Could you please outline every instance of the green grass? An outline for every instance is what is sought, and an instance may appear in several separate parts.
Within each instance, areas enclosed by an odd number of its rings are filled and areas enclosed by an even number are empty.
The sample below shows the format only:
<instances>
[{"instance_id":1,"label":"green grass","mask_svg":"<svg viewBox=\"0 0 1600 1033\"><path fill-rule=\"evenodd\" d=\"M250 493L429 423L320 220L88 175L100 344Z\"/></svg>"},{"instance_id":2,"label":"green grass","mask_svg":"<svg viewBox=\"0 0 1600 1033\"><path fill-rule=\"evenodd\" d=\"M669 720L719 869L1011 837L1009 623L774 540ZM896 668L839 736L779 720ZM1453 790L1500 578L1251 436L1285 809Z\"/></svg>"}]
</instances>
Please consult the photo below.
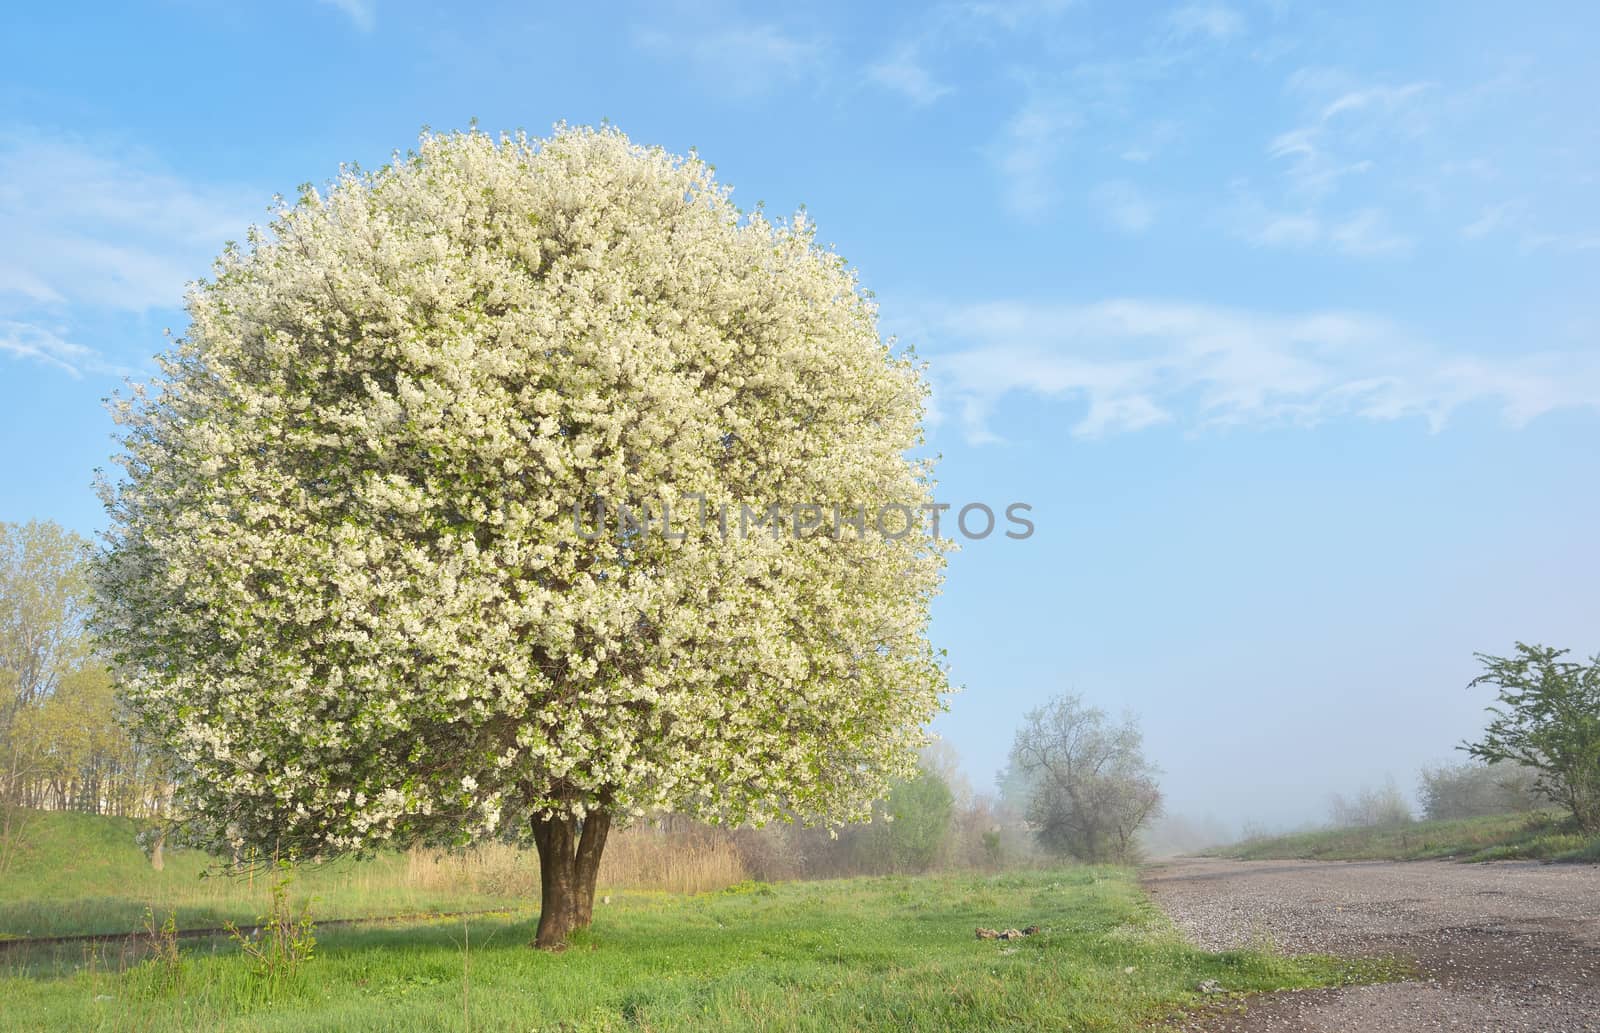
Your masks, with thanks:
<instances>
[{"instance_id":1,"label":"green grass","mask_svg":"<svg viewBox=\"0 0 1600 1033\"><path fill-rule=\"evenodd\" d=\"M126 933L138 926L147 906L161 917L174 909L181 928L219 927L224 921L252 922L267 906L270 879L259 874L253 879L205 874L216 865L214 859L194 850L167 850L165 870L156 872L135 840L138 828L131 820L72 813L25 813L21 848L0 876L0 939L99 933ZM296 873L296 894L316 897L318 914L329 919L415 913L435 913L526 906L528 897L419 886L409 875L412 862L405 855L391 854L360 862L342 861Z\"/></svg>"},{"instance_id":2,"label":"green grass","mask_svg":"<svg viewBox=\"0 0 1600 1033\"><path fill-rule=\"evenodd\" d=\"M187 957L177 990L165 989L149 961L120 972L92 968L60 976L0 975L6 1030L414 1031L419 1030L868 1030L1131 1030L1202 1003L1196 985L1210 978L1236 993L1377 979L1395 974L1392 966L1315 957L1286 958L1253 951L1207 953L1185 943L1141 892L1127 869L1077 868L1058 872L877 878L745 887L696 897L629 892L598 908L594 926L561 955L531 950L532 913L394 927L349 927L324 931L319 951L292 988L269 996L242 957L228 952ZM1017 926L1043 925L1036 936L1010 943L974 939L975 926Z\"/></svg>"},{"instance_id":3,"label":"green grass","mask_svg":"<svg viewBox=\"0 0 1600 1033\"><path fill-rule=\"evenodd\" d=\"M1252 859L1396 860L1449 859L1472 861L1535 859L1558 861L1600 861L1600 838L1582 835L1558 812L1542 811L1453 820L1415 822L1394 827L1329 829L1247 841L1210 851L1213 856Z\"/></svg>"}]
</instances>

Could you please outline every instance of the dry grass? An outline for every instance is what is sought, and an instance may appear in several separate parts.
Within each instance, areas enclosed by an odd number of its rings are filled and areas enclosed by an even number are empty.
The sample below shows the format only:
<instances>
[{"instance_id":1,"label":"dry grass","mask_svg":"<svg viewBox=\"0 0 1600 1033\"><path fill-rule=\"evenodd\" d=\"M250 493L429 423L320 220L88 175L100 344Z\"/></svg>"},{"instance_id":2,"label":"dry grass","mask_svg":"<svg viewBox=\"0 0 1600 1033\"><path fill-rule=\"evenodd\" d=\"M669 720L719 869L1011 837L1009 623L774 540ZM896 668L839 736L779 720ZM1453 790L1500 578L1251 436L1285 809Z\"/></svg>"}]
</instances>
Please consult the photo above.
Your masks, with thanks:
<instances>
[{"instance_id":1,"label":"dry grass","mask_svg":"<svg viewBox=\"0 0 1600 1033\"><path fill-rule=\"evenodd\" d=\"M192 850L170 849L165 870L156 872L135 843L133 822L78 814L41 814L30 826L29 842L0 882L0 938L124 932L138 925L147 907L159 915L175 910L183 928L216 927L227 921L250 923L270 905L270 872L222 873L217 859ZM492 842L469 850L385 852L364 860L346 858L295 872L296 899L317 899L318 915L324 919L534 907L540 892L536 852ZM599 880L605 891L638 889L693 893L720 889L751 878L769 878L741 860L739 834L669 818L661 827L645 825L612 832Z\"/></svg>"},{"instance_id":2,"label":"dry grass","mask_svg":"<svg viewBox=\"0 0 1600 1033\"><path fill-rule=\"evenodd\" d=\"M734 844L726 834L707 829L672 829L644 825L617 831L609 837L599 877L601 887L617 889L648 889L682 893L693 893L722 889L750 877ZM401 879L408 888L426 892L467 892L488 896L531 900L537 897L539 886L537 857L533 851L502 844L486 844L468 850L451 852L411 850Z\"/></svg>"},{"instance_id":3,"label":"dry grass","mask_svg":"<svg viewBox=\"0 0 1600 1033\"><path fill-rule=\"evenodd\" d=\"M672 830L647 826L626 829L610 838L601 866L599 883L605 887L653 889L684 893L694 893L720 889L747 880L749 874L736 847L727 834L708 829Z\"/></svg>"}]
</instances>

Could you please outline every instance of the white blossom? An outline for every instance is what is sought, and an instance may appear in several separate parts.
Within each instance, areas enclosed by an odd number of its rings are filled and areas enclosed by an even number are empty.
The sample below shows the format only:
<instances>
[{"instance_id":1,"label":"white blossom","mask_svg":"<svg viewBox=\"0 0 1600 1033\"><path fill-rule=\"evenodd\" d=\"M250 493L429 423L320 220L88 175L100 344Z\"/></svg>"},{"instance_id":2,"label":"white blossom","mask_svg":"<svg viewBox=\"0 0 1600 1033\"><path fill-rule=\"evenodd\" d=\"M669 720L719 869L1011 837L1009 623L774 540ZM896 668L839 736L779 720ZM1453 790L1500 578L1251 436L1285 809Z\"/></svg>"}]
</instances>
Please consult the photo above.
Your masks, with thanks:
<instances>
[{"instance_id":1,"label":"white blossom","mask_svg":"<svg viewBox=\"0 0 1600 1033\"><path fill-rule=\"evenodd\" d=\"M632 506L698 495L732 513L776 500L919 508L931 498L930 468L915 459L925 388L921 367L878 336L874 308L841 258L816 244L811 223L740 214L704 163L637 146L614 129L560 129L547 141L469 133L423 136L416 151L373 173L344 172L326 191L307 190L190 290L190 328L162 360L162 376L113 405L125 432L122 479L102 489L114 522L99 570L100 620L143 739L170 753L189 812L221 839L272 844L310 856L420 839L457 841L525 827L529 816L610 806L618 816L673 809L724 822L859 819L893 776L909 771L946 681L926 637L928 605L940 582L944 546L920 528L908 536L726 536L687 524L688 540L579 536L572 506L595 497Z\"/></svg>"}]
</instances>

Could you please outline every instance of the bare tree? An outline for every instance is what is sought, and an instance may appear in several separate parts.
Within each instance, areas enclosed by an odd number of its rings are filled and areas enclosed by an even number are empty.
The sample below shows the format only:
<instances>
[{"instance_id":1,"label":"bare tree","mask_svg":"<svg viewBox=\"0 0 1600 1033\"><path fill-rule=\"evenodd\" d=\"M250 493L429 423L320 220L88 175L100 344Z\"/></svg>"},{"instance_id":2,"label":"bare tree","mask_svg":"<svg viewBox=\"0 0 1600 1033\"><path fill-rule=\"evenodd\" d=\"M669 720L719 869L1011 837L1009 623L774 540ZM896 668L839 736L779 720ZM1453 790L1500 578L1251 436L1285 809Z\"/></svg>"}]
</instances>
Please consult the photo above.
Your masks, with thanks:
<instances>
[{"instance_id":1,"label":"bare tree","mask_svg":"<svg viewBox=\"0 0 1600 1033\"><path fill-rule=\"evenodd\" d=\"M1336 827L1388 828L1408 824L1414 820L1410 805L1391 777L1381 787L1363 787L1352 800L1335 793L1330 800L1330 821Z\"/></svg>"},{"instance_id":2,"label":"bare tree","mask_svg":"<svg viewBox=\"0 0 1600 1033\"><path fill-rule=\"evenodd\" d=\"M1114 725L1103 710L1085 705L1080 697L1068 693L1027 714L1013 744L1009 770L1001 779L1007 793L1024 797L1021 808L1045 850L1091 862L1132 860L1136 852L1135 835L1141 826L1160 812L1161 800L1156 768L1143 756L1141 731L1131 714Z\"/></svg>"}]
</instances>

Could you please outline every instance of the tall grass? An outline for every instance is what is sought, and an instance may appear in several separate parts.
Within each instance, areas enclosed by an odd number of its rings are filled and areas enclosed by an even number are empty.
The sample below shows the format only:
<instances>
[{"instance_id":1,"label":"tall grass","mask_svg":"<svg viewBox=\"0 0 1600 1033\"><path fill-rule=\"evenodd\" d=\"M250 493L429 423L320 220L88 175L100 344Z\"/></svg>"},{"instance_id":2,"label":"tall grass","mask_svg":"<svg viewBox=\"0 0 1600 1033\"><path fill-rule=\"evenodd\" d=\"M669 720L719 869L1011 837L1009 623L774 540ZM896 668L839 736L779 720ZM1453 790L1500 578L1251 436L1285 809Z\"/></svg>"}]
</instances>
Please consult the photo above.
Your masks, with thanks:
<instances>
[{"instance_id":1,"label":"tall grass","mask_svg":"<svg viewBox=\"0 0 1600 1033\"><path fill-rule=\"evenodd\" d=\"M600 889L649 889L680 893L696 893L719 889L744 881L749 875L731 839L712 833L697 835L643 826L616 831L609 837L598 880ZM425 893L465 892L482 897L533 902L539 894L539 872L535 852L496 842L461 851L444 852L416 849L407 853L404 871L374 877L397 880L401 885Z\"/></svg>"},{"instance_id":2,"label":"tall grass","mask_svg":"<svg viewBox=\"0 0 1600 1033\"><path fill-rule=\"evenodd\" d=\"M747 880L750 876L740 852L730 837L712 830L692 830L686 833L646 826L626 830L608 843L601 867L599 884L606 887L662 890L679 893L696 893L725 888Z\"/></svg>"},{"instance_id":3,"label":"tall grass","mask_svg":"<svg viewBox=\"0 0 1600 1033\"><path fill-rule=\"evenodd\" d=\"M181 928L219 928L227 922L249 923L271 904L271 877L259 872L229 873L219 860L192 850L169 849L165 869L156 872L136 844L133 821L72 813L41 813L30 817L30 838L0 882L0 938L125 933L137 927L147 909L163 915L175 911ZM540 889L536 852L493 842L463 851L414 850L303 867L296 875L295 894L317 900L317 914L324 919L460 912L535 906ZM639 826L612 834L599 879L602 890L649 889L688 893L719 889L751 878L733 834L680 822L663 827Z\"/></svg>"}]
</instances>

